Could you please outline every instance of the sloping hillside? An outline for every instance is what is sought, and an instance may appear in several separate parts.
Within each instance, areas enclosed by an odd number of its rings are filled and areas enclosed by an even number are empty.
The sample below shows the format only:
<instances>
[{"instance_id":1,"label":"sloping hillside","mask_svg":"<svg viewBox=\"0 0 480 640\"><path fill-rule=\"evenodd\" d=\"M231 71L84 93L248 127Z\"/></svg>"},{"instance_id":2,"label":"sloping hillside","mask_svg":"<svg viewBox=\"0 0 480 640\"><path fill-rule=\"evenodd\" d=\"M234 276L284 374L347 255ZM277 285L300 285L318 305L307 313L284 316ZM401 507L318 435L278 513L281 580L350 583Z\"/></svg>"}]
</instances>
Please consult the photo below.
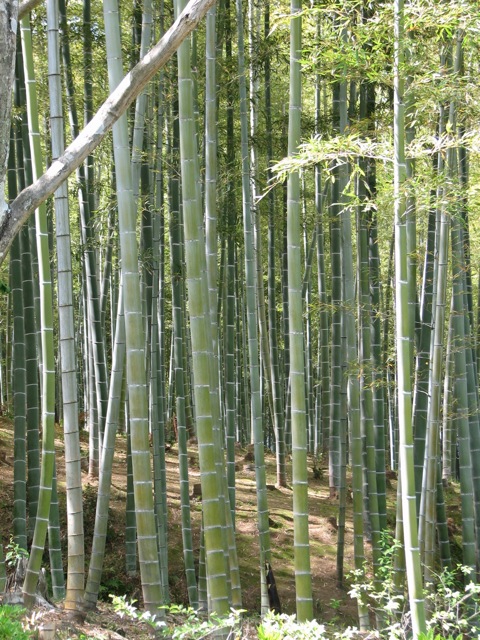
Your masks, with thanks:
<instances>
[{"instance_id":1,"label":"sloping hillside","mask_svg":"<svg viewBox=\"0 0 480 640\"><path fill-rule=\"evenodd\" d=\"M309 475L311 561L316 615L321 622L341 622L342 626L356 624L356 606L345 590L339 589L336 582L337 500L330 498L325 469L314 475L312 462ZM87 622L97 627L95 634L91 628L80 629L77 624L78 634L100 638L98 629L123 629L127 623L111 613L109 594L123 595L141 602L141 592L139 578L126 576L124 559L126 490L126 438L120 434L117 440L109 520L106 558L98 613L88 615ZM259 613L260 593L258 566L258 540L256 518L256 493L254 471L251 462L251 450L237 447L237 497L236 520L237 542L242 584L243 604L249 615ZM283 611L295 613L295 590L293 568L293 525L291 488L275 489L275 459L273 454L266 452L268 492L271 532L272 562ZM171 598L173 602L186 604L186 587L183 574L177 450L174 445L167 453L169 560ZM11 533L13 506L13 433L11 420L2 416L0 420L0 513L3 543L7 546ZM96 493L96 482L83 472L85 529L88 560L94 524ZM57 427L56 439L59 498L62 517L63 541L66 537L63 449L63 437L61 428ZM347 519L345 561L347 571L352 563L352 539L351 506L350 502L347 506ZM193 498L191 503L195 550L198 550L201 498ZM200 481L196 446L191 444L189 454L191 488ZM61 608L46 617L57 619L57 628L61 625L62 613ZM87 455L88 439L86 432L82 440L82 454ZM136 626L136 638L140 629Z\"/></svg>"}]
</instances>

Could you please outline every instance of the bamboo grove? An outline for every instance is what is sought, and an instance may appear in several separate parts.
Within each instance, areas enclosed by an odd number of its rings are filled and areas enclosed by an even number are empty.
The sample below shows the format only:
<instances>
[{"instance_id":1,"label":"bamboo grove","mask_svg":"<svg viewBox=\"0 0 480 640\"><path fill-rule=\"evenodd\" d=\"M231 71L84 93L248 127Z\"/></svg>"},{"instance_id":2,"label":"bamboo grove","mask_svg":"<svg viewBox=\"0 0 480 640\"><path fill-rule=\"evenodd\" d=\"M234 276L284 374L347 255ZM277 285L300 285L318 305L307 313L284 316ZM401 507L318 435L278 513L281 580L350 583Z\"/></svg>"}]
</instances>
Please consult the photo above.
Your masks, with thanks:
<instances>
[{"instance_id":1,"label":"bamboo grove","mask_svg":"<svg viewBox=\"0 0 480 640\"><path fill-rule=\"evenodd\" d=\"M144 607L153 613L169 599L169 553L165 445L178 438L183 560L190 605L223 615L243 604L235 535L235 443L254 445L262 612L269 608L264 569L272 563L264 449L275 451L278 486L285 487L291 470L297 617L305 621L314 617L308 522L308 473L310 465L327 467L331 498L338 503L337 577L345 582L345 511L350 489L353 503L354 569L371 571L378 584L383 532L387 530L387 469L398 473L395 580L399 592L408 594L414 635L426 630L423 590L432 586L439 568L453 566L444 495L457 482L461 493L462 533L461 563L477 574L480 569L480 430L478 360L480 353L479 263L475 248L479 239L478 88L480 8L474 0L393 2L361 0L218 1L195 30L135 89L136 72L176 19L190 15L183 0L104 1L50 0L21 12L17 37L11 116L5 129L7 202L21 211L1 226L2 264L0 401L14 419L14 541L30 553L24 588L25 605L32 606L47 535L54 595L74 615L96 605L101 584L116 432L126 432L129 446L126 551L127 571L140 571ZM85 549L79 431L89 432L89 476L99 479L92 549ZM54 447L55 421L64 427L69 562L62 567ZM198 443L202 498L201 551L193 546L187 443L193 436ZM46 171L62 164L64 175L32 205L21 199ZM84 140L90 121L92 141L61 162L66 146ZM117 114L107 124L102 102L117 94ZM359 626L368 629L369 614L359 600ZM33 207L36 211L19 229L19 223Z\"/></svg>"}]
</instances>

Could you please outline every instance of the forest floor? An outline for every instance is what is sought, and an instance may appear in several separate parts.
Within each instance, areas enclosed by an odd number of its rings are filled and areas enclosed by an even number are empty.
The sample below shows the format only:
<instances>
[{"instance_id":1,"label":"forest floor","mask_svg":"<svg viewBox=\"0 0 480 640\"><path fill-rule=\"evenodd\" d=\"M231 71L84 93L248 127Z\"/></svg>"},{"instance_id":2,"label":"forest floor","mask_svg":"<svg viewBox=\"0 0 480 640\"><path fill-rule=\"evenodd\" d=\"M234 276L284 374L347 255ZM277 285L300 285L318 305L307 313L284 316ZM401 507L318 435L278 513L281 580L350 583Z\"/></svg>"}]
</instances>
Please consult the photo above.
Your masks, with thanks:
<instances>
[{"instance_id":1,"label":"forest floor","mask_svg":"<svg viewBox=\"0 0 480 640\"><path fill-rule=\"evenodd\" d=\"M140 578L127 576L125 568L126 452L126 437L119 434L116 445L105 562L98 611L89 614L84 625L68 622L60 604L50 611L36 610L32 624L38 626L46 622L54 622L56 629L55 639L112 640L122 638L134 638L138 640L149 637L147 627L118 616L112 607L110 594L125 595L141 607ZM315 616L319 622L345 627L356 624L356 604L348 594L348 585L339 589L336 574L337 526L338 499L330 497L327 469L321 468L314 472L313 460L309 458L309 525ZM260 598L258 541L255 475L251 461L251 448L237 448L236 523L236 538L241 577L243 605L247 612L244 637L254 637L252 619L259 614ZM275 456L267 450L266 461L272 556L272 564L283 612L292 615L295 611L295 589L293 565L293 537L292 488L275 488ZM177 448L175 443L167 454L168 527L170 596L172 602L187 604L187 594L183 571ZM12 531L13 509L13 433L12 420L0 416L0 517L3 545L7 545ZM97 482L83 472L85 533L87 560L93 536ZM58 483L64 553L66 549L65 483L62 428L57 425L56 438ZM344 564L346 574L353 564L353 534L351 500L347 505ZM201 508L201 498L193 498L191 502L194 549L198 551ZM193 443L189 448L190 483L193 494L193 485L200 482L197 449ZM393 479L389 491L388 521L394 523L397 484ZM88 434L82 431L82 455L87 456ZM48 562L47 552L44 559Z\"/></svg>"}]
</instances>

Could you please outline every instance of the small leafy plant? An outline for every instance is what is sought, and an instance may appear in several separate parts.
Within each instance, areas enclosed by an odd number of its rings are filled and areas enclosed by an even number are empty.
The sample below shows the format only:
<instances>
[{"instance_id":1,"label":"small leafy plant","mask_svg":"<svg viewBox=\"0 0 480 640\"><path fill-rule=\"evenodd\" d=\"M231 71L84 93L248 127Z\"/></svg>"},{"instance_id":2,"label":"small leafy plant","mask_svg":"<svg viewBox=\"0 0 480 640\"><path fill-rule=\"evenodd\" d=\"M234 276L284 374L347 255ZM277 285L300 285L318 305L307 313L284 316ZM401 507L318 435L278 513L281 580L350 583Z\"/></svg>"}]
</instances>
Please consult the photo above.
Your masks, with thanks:
<instances>
[{"instance_id":1,"label":"small leafy plant","mask_svg":"<svg viewBox=\"0 0 480 640\"><path fill-rule=\"evenodd\" d=\"M8 567L16 567L17 561L25 557L28 557L28 552L17 543L14 540L12 536L10 536L10 540L8 545L6 547L5 562Z\"/></svg>"},{"instance_id":2,"label":"small leafy plant","mask_svg":"<svg viewBox=\"0 0 480 640\"><path fill-rule=\"evenodd\" d=\"M349 575L352 585L349 595L366 605L375 615L381 626L381 631L390 633L389 637L402 637L397 634L397 629L406 626L406 622L402 621L405 604L404 593L399 591L394 581L394 560L396 552L401 548L400 543L394 539L388 532L382 532L381 541L382 552L380 556L376 579L367 578L365 569L352 571Z\"/></svg>"},{"instance_id":3,"label":"small leafy plant","mask_svg":"<svg viewBox=\"0 0 480 640\"><path fill-rule=\"evenodd\" d=\"M427 609L431 611L428 623L429 629L436 639L437 635L454 640L459 637L477 637L480 633L480 586L471 581L463 585L463 579L458 577L462 575L466 577L473 573L473 568L461 565L457 565L457 571L445 570L439 575L434 589L428 591L425 595Z\"/></svg>"}]
</instances>

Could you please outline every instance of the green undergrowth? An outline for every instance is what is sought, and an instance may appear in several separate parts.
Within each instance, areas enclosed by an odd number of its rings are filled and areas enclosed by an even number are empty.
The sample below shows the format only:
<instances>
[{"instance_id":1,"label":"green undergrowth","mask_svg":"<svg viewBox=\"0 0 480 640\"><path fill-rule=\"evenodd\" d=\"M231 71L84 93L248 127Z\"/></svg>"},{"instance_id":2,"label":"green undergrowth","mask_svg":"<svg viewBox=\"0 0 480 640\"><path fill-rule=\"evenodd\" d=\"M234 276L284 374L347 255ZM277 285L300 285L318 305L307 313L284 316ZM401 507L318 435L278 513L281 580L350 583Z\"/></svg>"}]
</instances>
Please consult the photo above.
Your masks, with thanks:
<instances>
[{"instance_id":1,"label":"green undergrowth","mask_svg":"<svg viewBox=\"0 0 480 640\"><path fill-rule=\"evenodd\" d=\"M33 633L24 627L25 614L25 610L17 606L7 605L7 604L0 607L0 640L29 640L34 637Z\"/></svg>"},{"instance_id":2,"label":"green undergrowth","mask_svg":"<svg viewBox=\"0 0 480 640\"><path fill-rule=\"evenodd\" d=\"M261 640L326 640L330 638L340 640L353 638L358 635L356 629L349 628L342 632L338 632L315 620L304 622L297 622L295 615L268 613L261 619L256 619L244 616L245 610L231 610L229 616L218 616L213 614L208 617L203 613L181 605L165 606L161 616L157 617L145 612L140 612L133 603L123 598L112 596L113 605L118 615L122 617L128 617L132 619L149 625L159 638L166 638L170 640L202 640L206 638L222 638L226 640L241 640L246 637Z\"/></svg>"}]
</instances>

